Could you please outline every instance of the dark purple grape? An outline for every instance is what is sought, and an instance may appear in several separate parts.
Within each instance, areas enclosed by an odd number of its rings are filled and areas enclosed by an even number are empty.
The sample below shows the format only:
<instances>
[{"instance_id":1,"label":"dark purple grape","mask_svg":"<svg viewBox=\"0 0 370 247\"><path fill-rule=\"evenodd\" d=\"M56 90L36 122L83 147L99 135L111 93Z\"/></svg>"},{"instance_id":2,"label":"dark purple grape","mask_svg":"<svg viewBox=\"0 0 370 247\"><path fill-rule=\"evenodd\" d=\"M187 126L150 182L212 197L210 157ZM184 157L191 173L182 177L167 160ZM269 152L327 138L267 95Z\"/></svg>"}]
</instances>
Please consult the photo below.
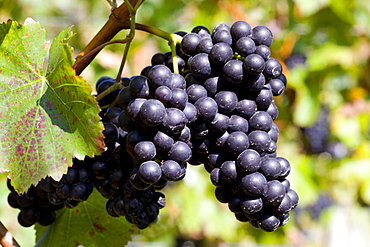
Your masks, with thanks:
<instances>
[{"instance_id":1,"label":"dark purple grape","mask_svg":"<svg viewBox=\"0 0 370 247\"><path fill-rule=\"evenodd\" d=\"M181 166L175 161L171 160L167 160L163 162L161 166L162 172L162 177L167 180L170 181L178 181L181 177Z\"/></svg>"},{"instance_id":2,"label":"dark purple grape","mask_svg":"<svg viewBox=\"0 0 370 247\"><path fill-rule=\"evenodd\" d=\"M226 180L221 173L221 172L220 168L213 168L210 174L210 179L213 185L217 186L225 186L227 182Z\"/></svg>"},{"instance_id":3,"label":"dark purple grape","mask_svg":"<svg viewBox=\"0 0 370 247\"><path fill-rule=\"evenodd\" d=\"M233 51L231 47L228 44L224 43L216 43L212 48L209 55L209 58L212 63L217 66L222 67L230 60L231 60L233 55Z\"/></svg>"},{"instance_id":4,"label":"dark purple grape","mask_svg":"<svg viewBox=\"0 0 370 247\"><path fill-rule=\"evenodd\" d=\"M255 196L261 196L267 189L267 181L264 175L258 172L255 172L244 176L241 181L241 187L243 191L246 195Z\"/></svg>"},{"instance_id":5,"label":"dark purple grape","mask_svg":"<svg viewBox=\"0 0 370 247\"><path fill-rule=\"evenodd\" d=\"M155 88L156 88L160 86L170 86L171 84L171 77L172 73L170 69L167 66L163 65L156 65L152 67L148 74L148 79L150 84Z\"/></svg>"},{"instance_id":6,"label":"dark purple grape","mask_svg":"<svg viewBox=\"0 0 370 247\"><path fill-rule=\"evenodd\" d=\"M241 208L246 214L253 214L257 213L261 211L263 207L263 202L261 198L260 197L256 198L251 198L247 197L240 200Z\"/></svg>"},{"instance_id":7,"label":"dark purple grape","mask_svg":"<svg viewBox=\"0 0 370 247\"><path fill-rule=\"evenodd\" d=\"M200 25L196 26L191 30L191 33L196 33L200 35L200 36L209 35L210 35L210 32L207 27Z\"/></svg>"},{"instance_id":8,"label":"dark purple grape","mask_svg":"<svg viewBox=\"0 0 370 247\"><path fill-rule=\"evenodd\" d=\"M225 145L230 135L226 130L221 136L216 138L214 142L214 144L215 148L222 149Z\"/></svg>"},{"instance_id":9,"label":"dark purple grape","mask_svg":"<svg viewBox=\"0 0 370 247\"><path fill-rule=\"evenodd\" d=\"M197 84L193 84L189 86L186 91L188 95L189 102L193 104L199 99L205 97L207 97L207 90L201 85Z\"/></svg>"},{"instance_id":10,"label":"dark purple grape","mask_svg":"<svg viewBox=\"0 0 370 247\"><path fill-rule=\"evenodd\" d=\"M281 179L283 179L288 176L291 170L291 167L289 161L283 157L277 157L276 160L280 163L281 167L281 171L278 178Z\"/></svg>"},{"instance_id":11,"label":"dark purple grape","mask_svg":"<svg viewBox=\"0 0 370 247\"><path fill-rule=\"evenodd\" d=\"M244 118L237 115L232 115L229 120L228 132L231 133L237 131L241 131L245 133L248 133L249 126L248 121Z\"/></svg>"},{"instance_id":12,"label":"dark purple grape","mask_svg":"<svg viewBox=\"0 0 370 247\"><path fill-rule=\"evenodd\" d=\"M265 63L265 68L263 72L266 78L277 78L282 72L282 67L278 60L274 58L269 58Z\"/></svg>"},{"instance_id":13,"label":"dark purple grape","mask_svg":"<svg viewBox=\"0 0 370 247\"><path fill-rule=\"evenodd\" d=\"M265 83L265 77L261 72L260 74L254 75L246 74L248 75L243 77L243 82L242 82L245 88L249 91L253 92L257 92L261 90L264 87Z\"/></svg>"},{"instance_id":14,"label":"dark purple grape","mask_svg":"<svg viewBox=\"0 0 370 247\"><path fill-rule=\"evenodd\" d=\"M248 148L249 146L249 141L248 137L244 132L240 131L231 132L227 139L226 144L227 149L233 154L238 154L242 152Z\"/></svg>"},{"instance_id":15,"label":"dark purple grape","mask_svg":"<svg viewBox=\"0 0 370 247\"><path fill-rule=\"evenodd\" d=\"M142 104L140 111L140 117L144 124L148 126L152 127L160 125L163 121L164 117L165 119L166 111L164 105L159 101L155 99L150 99L148 100Z\"/></svg>"},{"instance_id":16,"label":"dark purple grape","mask_svg":"<svg viewBox=\"0 0 370 247\"><path fill-rule=\"evenodd\" d=\"M228 207L231 212L236 213L241 213L242 211L241 205L240 203L240 199L236 197L232 198L231 198L228 203Z\"/></svg>"},{"instance_id":17,"label":"dark purple grape","mask_svg":"<svg viewBox=\"0 0 370 247\"><path fill-rule=\"evenodd\" d=\"M71 188L70 193L71 199L79 202L84 201L86 201L90 195L92 193L93 189L92 185L88 185L84 183L80 182L81 183L78 183Z\"/></svg>"},{"instance_id":18,"label":"dark purple grape","mask_svg":"<svg viewBox=\"0 0 370 247\"><path fill-rule=\"evenodd\" d=\"M160 101L164 104L165 104L170 101L170 100L172 97L172 91L169 87L165 86L159 86L155 91L155 98Z\"/></svg>"},{"instance_id":19,"label":"dark purple grape","mask_svg":"<svg viewBox=\"0 0 370 247\"><path fill-rule=\"evenodd\" d=\"M224 113L231 113L235 108L238 102L238 98L236 94L234 92L228 91L219 91L215 96L215 100L218 106L218 108L219 112Z\"/></svg>"},{"instance_id":20,"label":"dark purple grape","mask_svg":"<svg viewBox=\"0 0 370 247\"><path fill-rule=\"evenodd\" d=\"M212 34L212 40L214 44L219 43L225 43L229 45L233 44L232 43L232 37L229 31L225 30L219 30Z\"/></svg>"},{"instance_id":21,"label":"dark purple grape","mask_svg":"<svg viewBox=\"0 0 370 247\"><path fill-rule=\"evenodd\" d=\"M199 43L197 47L197 52L200 53L205 53L209 54L213 46L213 43L211 38L203 38Z\"/></svg>"},{"instance_id":22,"label":"dark purple grape","mask_svg":"<svg viewBox=\"0 0 370 247\"><path fill-rule=\"evenodd\" d=\"M255 100L257 105L257 109L260 110L267 110L270 105L271 104L273 100L273 96L271 90L265 87L261 89L261 90L257 96Z\"/></svg>"},{"instance_id":23,"label":"dark purple grape","mask_svg":"<svg viewBox=\"0 0 370 247\"><path fill-rule=\"evenodd\" d=\"M274 102L274 100L273 100L269 107L266 110L267 113L271 116L272 120L278 119L277 118L279 114L278 108L277 107Z\"/></svg>"},{"instance_id":24,"label":"dark purple grape","mask_svg":"<svg viewBox=\"0 0 370 247\"><path fill-rule=\"evenodd\" d=\"M289 197L291 200L292 208L290 209L294 209L298 204L299 199L298 195L294 190L290 189L286 192L286 193Z\"/></svg>"},{"instance_id":25,"label":"dark purple grape","mask_svg":"<svg viewBox=\"0 0 370 247\"><path fill-rule=\"evenodd\" d=\"M220 172L223 177L228 181L230 182L234 182L237 181L238 175L236 167L236 165L235 161L226 161L221 165L220 170Z\"/></svg>"},{"instance_id":26,"label":"dark purple grape","mask_svg":"<svg viewBox=\"0 0 370 247\"><path fill-rule=\"evenodd\" d=\"M252 149L246 149L242 153L241 152L237 158L237 165L242 172L249 173L257 172L260 167L260 160L261 160L260 156L258 152Z\"/></svg>"},{"instance_id":27,"label":"dark purple grape","mask_svg":"<svg viewBox=\"0 0 370 247\"><path fill-rule=\"evenodd\" d=\"M183 111L180 110L176 108L167 108L166 111L166 115L163 121L162 125L163 125L166 132L170 134L180 134L180 133L184 128L188 120L187 119Z\"/></svg>"},{"instance_id":28,"label":"dark purple grape","mask_svg":"<svg viewBox=\"0 0 370 247\"><path fill-rule=\"evenodd\" d=\"M237 103L236 110L237 114L242 117L248 119L257 111L257 106L254 100L243 99Z\"/></svg>"},{"instance_id":29,"label":"dark purple grape","mask_svg":"<svg viewBox=\"0 0 370 247\"><path fill-rule=\"evenodd\" d=\"M258 220L258 224L259 228L267 232L271 232L276 230L279 226L280 225L280 221L276 216L269 214L262 214Z\"/></svg>"},{"instance_id":30,"label":"dark purple grape","mask_svg":"<svg viewBox=\"0 0 370 247\"><path fill-rule=\"evenodd\" d=\"M257 45L263 45L270 46L273 40L273 35L270 29L265 26L257 26L252 29L252 38L256 44Z\"/></svg>"},{"instance_id":31,"label":"dark purple grape","mask_svg":"<svg viewBox=\"0 0 370 247\"><path fill-rule=\"evenodd\" d=\"M277 159L275 158L265 158L261 160L260 166L260 171L266 178L266 179L270 180L278 178L281 172L281 166Z\"/></svg>"},{"instance_id":32,"label":"dark purple grape","mask_svg":"<svg viewBox=\"0 0 370 247\"><path fill-rule=\"evenodd\" d=\"M134 77L133 77L129 85L129 90L132 96L138 98L147 98L149 95L149 87L147 79L145 76L136 76Z\"/></svg>"},{"instance_id":33,"label":"dark purple grape","mask_svg":"<svg viewBox=\"0 0 370 247\"><path fill-rule=\"evenodd\" d=\"M202 38L199 34L195 33L187 33L182 39L181 44L182 50L186 53L190 55L194 55L196 53L198 44L199 44L202 39Z\"/></svg>"},{"instance_id":34,"label":"dark purple grape","mask_svg":"<svg viewBox=\"0 0 370 247\"><path fill-rule=\"evenodd\" d=\"M18 223L24 227L29 227L33 225L39 220L40 216L40 211L34 208L25 208L20 211L18 215Z\"/></svg>"},{"instance_id":35,"label":"dark purple grape","mask_svg":"<svg viewBox=\"0 0 370 247\"><path fill-rule=\"evenodd\" d=\"M279 131L279 130L276 124L274 123L272 123L271 128L268 132L268 134L270 137L272 141L276 142L278 141Z\"/></svg>"},{"instance_id":36,"label":"dark purple grape","mask_svg":"<svg viewBox=\"0 0 370 247\"><path fill-rule=\"evenodd\" d=\"M260 55L256 54L251 54L247 56L246 57L243 63L244 69L249 73L253 75L257 75L263 72L265 68L265 62L263 58Z\"/></svg>"},{"instance_id":37,"label":"dark purple grape","mask_svg":"<svg viewBox=\"0 0 370 247\"><path fill-rule=\"evenodd\" d=\"M289 212L290 211L292 206L290 197L289 196L285 194L285 195L279 204L275 205L274 209L273 207L274 212L275 212L281 215L281 214L285 214Z\"/></svg>"},{"instance_id":38,"label":"dark purple grape","mask_svg":"<svg viewBox=\"0 0 370 247\"><path fill-rule=\"evenodd\" d=\"M135 145L134 150L137 158L141 161L148 161L154 159L154 158L156 155L156 148L152 141L140 141Z\"/></svg>"},{"instance_id":39,"label":"dark purple grape","mask_svg":"<svg viewBox=\"0 0 370 247\"><path fill-rule=\"evenodd\" d=\"M264 192L263 197L264 202L269 205L277 205L281 203L286 193L284 185L282 185L279 181L275 180L272 180L267 183L267 190Z\"/></svg>"},{"instance_id":40,"label":"dark purple grape","mask_svg":"<svg viewBox=\"0 0 370 247\"><path fill-rule=\"evenodd\" d=\"M168 154L168 158L177 162L180 164L182 164L186 162L191 158L192 152L189 146L185 143L181 141L177 141L177 143L176 141L170 150L169 150Z\"/></svg>"},{"instance_id":41,"label":"dark purple grape","mask_svg":"<svg viewBox=\"0 0 370 247\"><path fill-rule=\"evenodd\" d=\"M151 59L151 65L153 66L161 64L163 65L166 57L163 53L157 53L153 55Z\"/></svg>"},{"instance_id":42,"label":"dark purple grape","mask_svg":"<svg viewBox=\"0 0 370 247\"><path fill-rule=\"evenodd\" d=\"M270 130L272 125L272 121L273 121L271 117L267 112L262 111L258 111L252 116L251 116L248 122L249 122L249 128L251 131L256 130L261 130L266 131L266 132Z\"/></svg>"},{"instance_id":43,"label":"dark purple grape","mask_svg":"<svg viewBox=\"0 0 370 247\"><path fill-rule=\"evenodd\" d=\"M229 188L227 187L216 187L215 190L215 195L218 201L222 203L227 203L231 200L232 196L232 194Z\"/></svg>"},{"instance_id":44,"label":"dark purple grape","mask_svg":"<svg viewBox=\"0 0 370 247\"><path fill-rule=\"evenodd\" d=\"M223 133L228 129L229 125L229 117L223 114L217 113L211 123L211 127L210 127L212 131L213 132L218 134L222 134Z\"/></svg>"},{"instance_id":45,"label":"dark purple grape","mask_svg":"<svg viewBox=\"0 0 370 247\"><path fill-rule=\"evenodd\" d=\"M204 97L197 100L194 105L197 109L199 114L199 118L205 121L212 121L218 111L218 107L216 101L212 98L208 97Z\"/></svg>"},{"instance_id":46,"label":"dark purple grape","mask_svg":"<svg viewBox=\"0 0 370 247\"><path fill-rule=\"evenodd\" d=\"M235 46L235 51L240 55L243 57L247 57L249 55L254 53L256 49L255 43L254 42L251 38L247 37L242 37L236 41Z\"/></svg>"},{"instance_id":47,"label":"dark purple grape","mask_svg":"<svg viewBox=\"0 0 370 247\"><path fill-rule=\"evenodd\" d=\"M257 47L256 45L255 53L261 56L265 61L269 59L271 54L271 51L269 47L265 45L258 45Z\"/></svg>"},{"instance_id":48,"label":"dark purple grape","mask_svg":"<svg viewBox=\"0 0 370 247\"><path fill-rule=\"evenodd\" d=\"M184 109L183 110L184 113L187 119L189 124L195 122L195 119L196 121L198 115L198 111L196 107L192 104L188 102L187 102Z\"/></svg>"},{"instance_id":49,"label":"dark purple grape","mask_svg":"<svg viewBox=\"0 0 370 247\"><path fill-rule=\"evenodd\" d=\"M208 54L206 53L198 53L190 59L188 60L188 64L191 72L194 77L201 79L209 77L211 74L212 70L210 62L208 58ZM211 53L212 55L212 52L213 48L212 48Z\"/></svg>"},{"instance_id":50,"label":"dark purple grape","mask_svg":"<svg viewBox=\"0 0 370 247\"><path fill-rule=\"evenodd\" d=\"M69 185L68 184L64 184L64 185L56 189L56 194L59 198L64 199L68 198L69 196L70 198L70 191L71 189Z\"/></svg>"},{"instance_id":51,"label":"dark purple grape","mask_svg":"<svg viewBox=\"0 0 370 247\"><path fill-rule=\"evenodd\" d=\"M134 98L131 94L128 87L124 87L126 88L121 89L118 94L117 99L117 103L122 109L126 110L128 105L130 101L134 99Z\"/></svg>"},{"instance_id":52,"label":"dark purple grape","mask_svg":"<svg viewBox=\"0 0 370 247\"><path fill-rule=\"evenodd\" d=\"M158 131L155 135L153 139L153 142L158 152L167 152L170 150L174 143L174 139L170 136L160 131Z\"/></svg>"},{"instance_id":53,"label":"dark purple grape","mask_svg":"<svg viewBox=\"0 0 370 247\"><path fill-rule=\"evenodd\" d=\"M185 142L186 143L190 141L191 137L191 132L189 127L185 126L182 130L178 136L178 140L181 141Z\"/></svg>"},{"instance_id":54,"label":"dark purple grape","mask_svg":"<svg viewBox=\"0 0 370 247\"><path fill-rule=\"evenodd\" d=\"M146 99L140 98L136 98L129 103L127 107L127 113L131 120L135 122L136 122L140 121L140 117L139 115L141 107L146 101Z\"/></svg>"},{"instance_id":55,"label":"dark purple grape","mask_svg":"<svg viewBox=\"0 0 370 247\"><path fill-rule=\"evenodd\" d=\"M186 83L185 78L181 75L177 73L172 73L171 76L171 82L169 87L172 89L176 88L185 89L186 89Z\"/></svg>"},{"instance_id":56,"label":"dark purple grape","mask_svg":"<svg viewBox=\"0 0 370 247\"><path fill-rule=\"evenodd\" d=\"M21 208L21 206L19 204L17 198L20 196L14 191L10 191L12 192L8 195L7 200L9 205L14 208Z\"/></svg>"},{"instance_id":57,"label":"dark purple grape","mask_svg":"<svg viewBox=\"0 0 370 247\"><path fill-rule=\"evenodd\" d=\"M153 184L158 181L161 178L162 174L161 168L159 164L157 162L153 161L145 161L147 162L143 162L139 167L138 172L139 177L145 182L149 184Z\"/></svg>"},{"instance_id":58,"label":"dark purple grape","mask_svg":"<svg viewBox=\"0 0 370 247\"><path fill-rule=\"evenodd\" d=\"M35 199L32 195L31 197L28 193L24 193L20 195L18 195L17 200L17 204L18 204L20 208L25 208L29 207L33 205L35 201Z\"/></svg>"},{"instance_id":59,"label":"dark purple grape","mask_svg":"<svg viewBox=\"0 0 370 247\"><path fill-rule=\"evenodd\" d=\"M212 34L220 30L225 30L230 32L230 26L226 25L228 24L221 23L223 24L219 24L214 27L212 31Z\"/></svg>"},{"instance_id":60,"label":"dark purple grape","mask_svg":"<svg viewBox=\"0 0 370 247\"><path fill-rule=\"evenodd\" d=\"M149 65L151 66L147 66L142 69L140 73L140 75L147 77L148 77L149 72L153 66ZM125 81L124 80L124 85L127 86L129 85L129 82Z\"/></svg>"},{"instance_id":61,"label":"dark purple grape","mask_svg":"<svg viewBox=\"0 0 370 247\"><path fill-rule=\"evenodd\" d=\"M172 90L172 96L169 102L168 103L169 106L182 110L185 108L186 104L188 101L188 96L185 90L180 88L175 88L173 89Z\"/></svg>"},{"instance_id":62,"label":"dark purple grape","mask_svg":"<svg viewBox=\"0 0 370 247\"><path fill-rule=\"evenodd\" d=\"M231 25L230 32L232 36L234 43L241 38L249 36L251 33L252 28L251 27L247 22L243 21L236 21Z\"/></svg>"},{"instance_id":63,"label":"dark purple grape","mask_svg":"<svg viewBox=\"0 0 370 247\"><path fill-rule=\"evenodd\" d=\"M207 91L209 97L214 97L217 92L220 91L221 87L221 79L218 77L213 77L209 78L204 82L204 86Z\"/></svg>"},{"instance_id":64,"label":"dark purple grape","mask_svg":"<svg viewBox=\"0 0 370 247\"><path fill-rule=\"evenodd\" d=\"M269 83L271 87L271 90L273 94L273 96L277 96L281 95L284 91L285 90L285 86L283 82L279 79L275 78L277 79L271 79Z\"/></svg>"},{"instance_id":65,"label":"dark purple grape","mask_svg":"<svg viewBox=\"0 0 370 247\"><path fill-rule=\"evenodd\" d=\"M243 80L244 71L243 70L243 62L239 60L230 60L224 65L223 70L223 75L228 82L236 84L241 83Z\"/></svg>"}]
</instances>

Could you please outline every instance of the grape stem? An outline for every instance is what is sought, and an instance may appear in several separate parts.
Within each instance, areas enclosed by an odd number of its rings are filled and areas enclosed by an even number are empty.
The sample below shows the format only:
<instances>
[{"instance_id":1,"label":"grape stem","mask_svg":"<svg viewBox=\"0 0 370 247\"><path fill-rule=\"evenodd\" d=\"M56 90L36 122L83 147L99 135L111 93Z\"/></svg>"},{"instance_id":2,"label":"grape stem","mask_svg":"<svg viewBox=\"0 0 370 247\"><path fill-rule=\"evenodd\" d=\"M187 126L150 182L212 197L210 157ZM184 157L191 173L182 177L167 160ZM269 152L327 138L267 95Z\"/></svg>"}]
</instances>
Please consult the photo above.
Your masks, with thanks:
<instances>
[{"instance_id":1,"label":"grape stem","mask_svg":"<svg viewBox=\"0 0 370 247\"><path fill-rule=\"evenodd\" d=\"M82 63L86 60L90 58L92 56L96 54L101 50L108 45L113 44L121 43L122 44L128 43L130 39L126 38L126 39L115 40L104 43L98 46L92 50L75 63L72 67L74 69L78 67L80 63Z\"/></svg>"},{"instance_id":2,"label":"grape stem","mask_svg":"<svg viewBox=\"0 0 370 247\"><path fill-rule=\"evenodd\" d=\"M0 245L4 247L18 247L20 246L17 242L13 237L12 235L6 228L2 223L0 220Z\"/></svg>"},{"instance_id":3,"label":"grape stem","mask_svg":"<svg viewBox=\"0 0 370 247\"><path fill-rule=\"evenodd\" d=\"M178 60L176 50L176 45L182 42L182 37L176 34L169 33L157 28L156 28L142 24L136 23L135 26L136 29L142 31L153 34L154 35L164 39L168 41L171 50L173 65L173 69L174 73L179 73L178 64Z\"/></svg>"}]
</instances>

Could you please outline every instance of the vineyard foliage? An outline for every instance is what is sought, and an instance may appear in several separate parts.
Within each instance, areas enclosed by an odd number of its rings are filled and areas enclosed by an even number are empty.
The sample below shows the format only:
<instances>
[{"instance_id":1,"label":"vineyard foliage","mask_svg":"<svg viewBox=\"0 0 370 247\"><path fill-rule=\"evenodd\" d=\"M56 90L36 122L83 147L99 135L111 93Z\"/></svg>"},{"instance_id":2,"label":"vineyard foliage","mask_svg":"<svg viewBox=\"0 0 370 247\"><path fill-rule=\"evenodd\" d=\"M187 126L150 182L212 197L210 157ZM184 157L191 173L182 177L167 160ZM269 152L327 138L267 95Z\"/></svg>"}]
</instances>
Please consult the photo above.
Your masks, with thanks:
<instances>
[{"instance_id":1,"label":"vineyard foliage","mask_svg":"<svg viewBox=\"0 0 370 247\"><path fill-rule=\"evenodd\" d=\"M357 232L359 237L355 240L358 246L366 242L366 233L370 231L370 213L367 207L370 203L370 129L370 49L370 7L366 0L331 1L286 0L282 1L183 1L147 0L138 11L138 21L171 32L182 30L189 31L196 25L203 25L210 28L221 22L229 24L237 20L246 20L253 26L261 24L270 27L274 34L273 57L278 58L288 79L288 86L284 95L275 101L280 110L277 124L281 130L278 145L278 154L288 159L292 165L291 183L300 195L300 205L293 213L290 223L274 233L264 233L236 221L228 212L227 206L216 203L208 176L201 171L203 167L191 167L184 181L166 189L167 206L161 213L158 223L143 231L136 241L163 241L169 246L187 240L210 247L220 242L321 246L325 243L337 244L346 242L351 233ZM47 30L46 37L44 31L34 22L17 29L18 23L8 22L2 25L0 40L5 40L7 32L13 28L19 31L32 27L42 38L34 56L21 61L27 63L32 59L37 59L38 73L33 73L31 78L24 78L21 70L13 73L24 80L24 91L33 84L44 90L29 100L28 109L18 109L4 105L4 99L11 96L1 84L6 74L0 73L1 124L0 137L11 134L12 126L10 115L27 116L27 112L33 107L44 117L48 117L47 128L53 135L72 118L53 122L50 116L64 111L62 106L50 111L41 103L53 98L52 89L59 86L48 83L60 80L59 76L67 72L50 70L56 62L72 63L72 53L66 42L80 52L106 20L110 11L107 3L101 0L85 1L54 1L47 4L42 1L18 1L2 0L0 4L0 21L11 19L20 22L31 16ZM123 74L128 77L139 74L142 68L150 64L150 58L154 53L169 51L168 43L149 34L137 32ZM57 224L46 228L37 227L37 238L42 246L51 246L48 241L55 236L46 234L65 227L70 231L80 228L88 235L90 230L96 235L109 237L119 233L121 228L124 235L133 230L123 222L107 222L106 230L112 224L122 225L106 235L94 226L94 220L82 226L67 223L72 219L76 221L82 220L76 212L65 209L60 212L61 220ZM124 49L119 45L111 45L102 51L91 65L81 75L92 87L98 77L105 75L115 77ZM35 239L35 232L33 228L23 229L15 221L17 211L7 206L6 197L8 192L5 186L0 186L0 219L14 235L17 240L26 246ZM87 142L83 130L91 128L82 123L77 136L67 132L59 141L68 156L98 153L102 147L98 145L91 151L80 145ZM313 152L305 132L315 123L323 108L326 108L328 134L324 138L324 150ZM68 160L59 166L31 172L33 176L18 180L17 189L25 190L26 186L51 172L57 176L67 168ZM101 201L93 194L92 199L80 204L77 209L84 215L96 215L95 208ZM331 199L329 205L317 218L313 217L314 204L323 194ZM46 41L57 37L55 55L50 54L48 70L43 67L47 49L52 49ZM6 155L0 150L0 170L9 170L19 166L7 161L12 154ZM81 85L80 90L87 96L91 90L83 79L68 72L68 76ZM15 94L11 101L15 105L24 94ZM67 98L59 102L63 104L79 101L73 98ZM101 129L101 125L92 119L92 128ZM0 181L5 185L6 174L0 174ZM125 244L129 239L127 235L118 240ZM89 107L93 113L98 111L92 103ZM70 29L65 28L72 25L75 36L71 36ZM115 38L123 38L127 35L123 31ZM59 81L69 91L68 82ZM48 149L54 148L46 139ZM26 135L34 130L27 127ZM337 224L346 219L348 224ZM28 174L25 170L16 174ZM344 230L349 234L337 234ZM76 103L76 107L84 107Z\"/></svg>"}]
</instances>

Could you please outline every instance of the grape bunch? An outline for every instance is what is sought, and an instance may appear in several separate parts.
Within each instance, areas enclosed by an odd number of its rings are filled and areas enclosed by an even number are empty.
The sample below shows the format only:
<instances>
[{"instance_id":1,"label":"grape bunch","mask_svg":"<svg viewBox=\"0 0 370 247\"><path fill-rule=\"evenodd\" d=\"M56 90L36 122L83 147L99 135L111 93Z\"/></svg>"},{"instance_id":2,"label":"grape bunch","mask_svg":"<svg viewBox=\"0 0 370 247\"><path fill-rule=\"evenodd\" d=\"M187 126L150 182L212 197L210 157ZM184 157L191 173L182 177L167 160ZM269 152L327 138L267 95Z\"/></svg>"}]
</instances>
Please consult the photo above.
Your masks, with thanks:
<instances>
[{"instance_id":1,"label":"grape bunch","mask_svg":"<svg viewBox=\"0 0 370 247\"><path fill-rule=\"evenodd\" d=\"M173 59L171 52L157 53L152 56L150 65L144 68L139 75L119 79L119 88L99 100L107 150L99 156L77 162L76 166L85 169L88 176L85 181L78 175L75 180L69 175L70 170L76 170L74 165L60 181L41 182L41 187L51 186L50 191L44 189L50 202L69 207L75 206L79 201L86 200L94 186L107 199L106 206L107 213L114 217L122 216L139 228L144 229L157 220L160 211L165 205L165 195L160 191L168 184L182 180L186 174L187 165L203 165L215 187L215 197L222 203L227 203L231 212L235 214L237 220L247 222L265 231L273 231L287 223L289 219L289 212L298 205L298 195L290 186L288 176L291 168L289 161L282 157L278 157L276 152L279 133L278 126L273 122L278 116L278 109L273 98L284 93L287 82L278 59L271 57L270 45L273 39L271 31L266 26L257 26L253 28L245 21L237 21L230 26L223 24L218 25L211 31L203 26L195 26L191 32L177 32L182 38L182 42L176 45L176 59ZM116 84L116 80L108 76L103 76L95 83L98 96ZM81 193L78 199L73 191L77 185L81 187L76 192ZM177 61L174 67L173 61Z\"/></svg>"},{"instance_id":2,"label":"grape bunch","mask_svg":"<svg viewBox=\"0 0 370 247\"><path fill-rule=\"evenodd\" d=\"M7 181L7 185L10 192L8 196L8 203L11 207L15 208L20 209L17 220L18 220L19 224L25 227L29 227L36 223L38 223L45 226L53 223L56 217L56 211L64 206L63 204L52 204L48 199L47 193L43 190L40 183L36 186L31 186L26 193L20 195L16 192L8 179Z\"/></svg>"},{"instance_id":3,"label":"grape bunch","mask_svg":"<svg viewBox=\"0 0 370 247\"><path fill-rule=\"evenodd\" d=\"M20 195L15 191L9 180L7 181L10 192L8 196L8 202L11 207L20 209L21 210L18 216L18 221L22 226L27 227L31 226L37 222L42 225L49 225L53 223L55 219L55 212L63 207L72 208L77 206L79 202L86 201L93 190L93 186L90 180L90 170L85 168L84 162L74 159L72 167L69 167L67 173L63 175L61 179L58 182L50 177L43 179L35 186L31 186L27 192Z\"/></svg>"}]
</instances>

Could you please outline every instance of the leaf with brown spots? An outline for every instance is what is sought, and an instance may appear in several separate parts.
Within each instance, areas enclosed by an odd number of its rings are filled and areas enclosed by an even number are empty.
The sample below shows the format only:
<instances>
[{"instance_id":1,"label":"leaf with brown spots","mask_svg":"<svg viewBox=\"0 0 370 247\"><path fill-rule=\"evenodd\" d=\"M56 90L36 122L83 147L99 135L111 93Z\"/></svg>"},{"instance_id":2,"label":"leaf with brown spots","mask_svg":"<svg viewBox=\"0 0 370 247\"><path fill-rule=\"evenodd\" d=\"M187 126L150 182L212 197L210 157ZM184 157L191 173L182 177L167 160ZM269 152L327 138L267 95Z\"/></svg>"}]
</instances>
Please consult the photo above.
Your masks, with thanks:
<instances>
[{"instance_id":1,"label":"leaf with brown spots","mask_svg":"<svg viewBox=\"0 0 370 247\"><path fill-rule=\"evenodd\" d=\"M73 52L68 42L74 34L69 29L63 30L51 44L45 40L45 30L37 23L28 18L23 25L10 21L0 25L0 172L8 172L8 177L12 178L12 184L18 192L24 192L32 184L36 184L42 178L48 175L57 180L67 171L67 167L72 165L72 157L82 159L86 156L92 156L100 154L104 149L104 145L102 132L103 126L98 115L100 110L95 99L91 94L92 90L91 86L79 76L77 76L72 68L73 62Z\"/></svg>"},{"instance_id":2,"label":"leaf with brown spots","mask_svg":"<svg viewBox=\"0 0 370 247\"><path fill-rule=\"evenodd\" d=\"M113 217L108 214L105 209L105 204L107 199L103 198L95 189L94 191L86 202L81 203L75 208L71 209L63 208L57 215L56 221L51 225L47 227L36 224L36 247L51 247L78 246L74 244L77 243L83 246L95 247L108 246L125 246L131 239L131 235L139 233L139 230L131 224L126 221L124 217Z\"/></svg>"}]
</instances>

